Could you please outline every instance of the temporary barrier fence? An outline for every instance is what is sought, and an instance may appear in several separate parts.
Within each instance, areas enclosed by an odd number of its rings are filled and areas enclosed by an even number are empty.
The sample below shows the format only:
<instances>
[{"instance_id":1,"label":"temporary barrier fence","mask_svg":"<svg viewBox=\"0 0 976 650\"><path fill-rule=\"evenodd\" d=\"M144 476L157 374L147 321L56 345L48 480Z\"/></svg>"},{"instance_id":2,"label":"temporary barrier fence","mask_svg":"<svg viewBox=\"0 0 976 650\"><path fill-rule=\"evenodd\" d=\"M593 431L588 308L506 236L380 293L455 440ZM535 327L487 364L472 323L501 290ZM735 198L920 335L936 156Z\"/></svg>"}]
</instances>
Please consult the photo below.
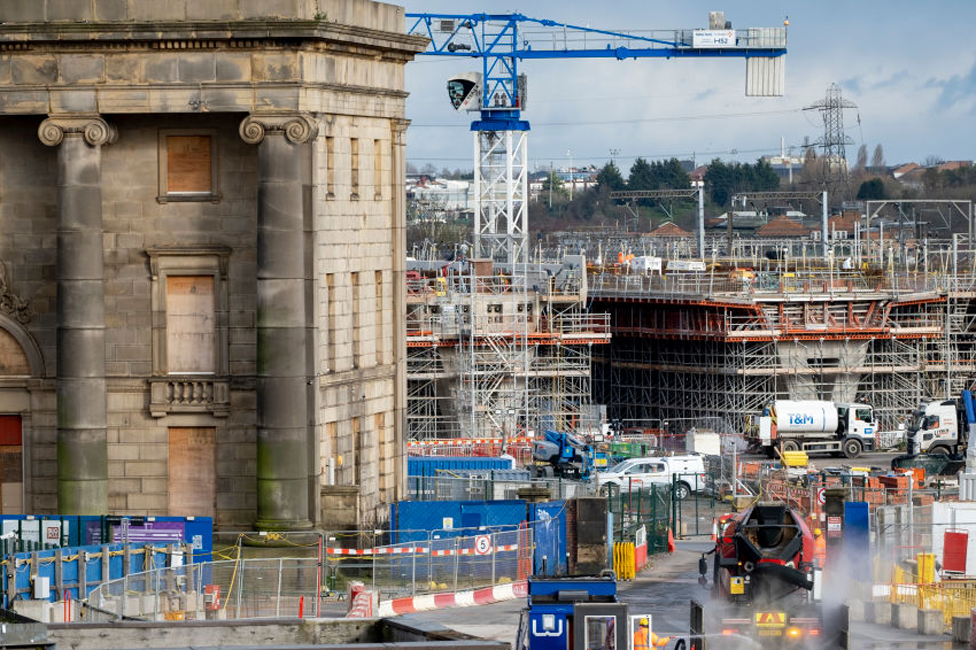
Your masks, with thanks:
<instances>
[{"instance_id":1,"label":"temporary barrier fence","mask_svg":"<svg viewBox=\"0 0 976 650\"><path fill-rule=\"evenodd\" d=\"M245 558L242 545L237 547L241 556L233 560L161 568L133 574L102 584L89 595L84 615L86 620L115 620L125 618L149 620L168 620L243 619L318 616L325 598L335 594L336 587L328 583L329 570L343 571L337 554L325 554L321 563L318 558ZM523 581L531 572L532 537L530 528L519 530L434 540L430 546L399 545L383 549L371 547L369 557L359 554L362 549L330 549L356 559L343 581L359 578L383 599L439 592L465 590Z\"/></svg>"},{"instance_id":2,"label":"temporary barrier fence","mask_svg":"<svg viewBox=\"0 0 976 650\"><path fill-rule=\"evenodd\" d=\"M173 544L164 546L119 544L48 550L7 556L3 563L3 605L5 609L13 609L16 601L26 599L52 601L83 599L104 582L155 567L189 564L193 562L193 550L190 546ZM47 593L36 588L39 580L48 585Z\"/></svg>"},{"instance_id":3,"label":"temporary barrier fence","mask_svg":"<svg viewBox=\"0 0 976 650\"><path fill-rule=\"evenodd\" d=\"M667 551L668 530L671 525L671 485L652 484L646 488L627 491L611 488L607 493L608 510L612 514L613 526L613 540L617 542L635 542L641 528L646 536L646 552L650 554Z\"/></svg>"}]
</instances>

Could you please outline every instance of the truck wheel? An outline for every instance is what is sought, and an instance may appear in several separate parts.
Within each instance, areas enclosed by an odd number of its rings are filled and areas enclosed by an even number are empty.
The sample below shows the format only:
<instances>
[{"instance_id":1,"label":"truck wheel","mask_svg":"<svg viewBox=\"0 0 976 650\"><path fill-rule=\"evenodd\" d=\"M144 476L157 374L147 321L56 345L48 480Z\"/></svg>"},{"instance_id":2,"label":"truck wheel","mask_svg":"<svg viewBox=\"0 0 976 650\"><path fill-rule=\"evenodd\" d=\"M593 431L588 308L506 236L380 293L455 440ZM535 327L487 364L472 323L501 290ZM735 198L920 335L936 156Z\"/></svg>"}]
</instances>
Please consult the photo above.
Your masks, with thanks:
<instances>
[{"instance_id":1,"label":"truck wheel","mask_svg":"<svg viewBox=\"0 0 976 650\"><path fill-rule=\"evenodd\" d=\"M677 483L675 487L675 498L680 501L686 499L691 493L691 488L689 484L682 481Z\"/></svg>"},{"instance_id":2,"label":"truck wheel","mask_svg":"<svg viewBox=\"0 0 976 650\"><path fill-rule=\"evenodd\" d=\"M798 442L791 440L786 440L781 445L781 451L786 452L795 452L800 450L800 446Z\"/></svg>"},{"instance_id":3,"label":"truck wheel","mask_svg":"<svg viewBox=\"0 0 976 650\"><path fill-rule=\"evenodd\" d=\"M862 445L860 441L855 439L849 439L843 442L843 452L846 457L851 459L856 458L861 454L862 449Z\"/></svg>"},{"instance_id":4,"label":"truck wheel","mask_svg":"<svg viewBox=\"0 0 976 650\"><path fill-rule=\"evenodd\" d=\"M950 450L944 446L940 445L928 449L928 453L932 455L939 455L946 456L950 454Z\"/></svg>"}]
</instances>

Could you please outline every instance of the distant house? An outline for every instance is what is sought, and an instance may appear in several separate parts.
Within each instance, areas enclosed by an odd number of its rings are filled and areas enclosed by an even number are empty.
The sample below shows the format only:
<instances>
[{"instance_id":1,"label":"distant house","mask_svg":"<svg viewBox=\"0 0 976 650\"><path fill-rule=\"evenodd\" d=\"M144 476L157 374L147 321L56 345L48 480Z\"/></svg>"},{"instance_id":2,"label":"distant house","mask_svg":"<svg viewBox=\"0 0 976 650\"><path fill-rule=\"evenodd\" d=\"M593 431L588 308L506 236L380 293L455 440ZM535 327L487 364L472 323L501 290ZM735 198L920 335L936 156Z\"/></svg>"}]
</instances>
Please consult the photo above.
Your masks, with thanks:
<instances>
[{"instance_id":1,"label":"distant house","mask_svg":"<svg viewBox=\"0 0 976 650\"><path fill-rule=\"evenodd\" d=\"M669 221L668 221L648 233L646 237L673 238L679 238L690 237L694 234Z\"/></svg>"},{"instance_id":2,"label":"distant house","mask_svg":"<svg viewBox=\"0 0 976 650\"><path fill-rule=\"evenodd\" d=\"M921 169L921 166L915 163L908 163L895 168L892 171L892 176L896 179L900 179L904 176L915 171L916 170Z\"/></svg>"},{"instance_id":3,"label":"distant house","mask_svg":"<svg viewBox=\"0 0 976 650\"><path fill-rule=\"evenodd\" d=\"M973 161L948 161L941 164L935 168L939 171L953 171L973 166Z\"/></svg>"},{"instance_id":4,"label":"distant house","mask_svg":"<svg viewBox=\"0 0 976 650\"><path fill-rule=\"evenodd\" d=\"M755 236L761 238L794 238L807 237L811 231L808 228L786 216L780 216L771 220L767 223L756 230Z\"/></svg>"}]
</instances>

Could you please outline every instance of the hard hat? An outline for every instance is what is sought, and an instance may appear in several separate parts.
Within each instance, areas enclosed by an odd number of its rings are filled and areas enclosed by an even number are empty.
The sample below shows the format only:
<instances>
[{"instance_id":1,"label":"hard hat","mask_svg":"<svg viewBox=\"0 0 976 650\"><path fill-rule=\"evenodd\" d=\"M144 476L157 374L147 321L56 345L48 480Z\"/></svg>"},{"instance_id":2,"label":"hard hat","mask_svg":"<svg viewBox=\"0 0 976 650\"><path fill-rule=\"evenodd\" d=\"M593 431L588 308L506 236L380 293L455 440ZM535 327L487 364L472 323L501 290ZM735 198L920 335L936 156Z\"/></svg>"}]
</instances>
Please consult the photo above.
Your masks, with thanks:
<instances>
[{"instance_id":1,"label":"hard hat","mask_svg":"<svg viewBox=\"0 0 976 650\"><path fill-rule=\"evenodd\" d=\"M822 534L821 529L817 528L814 530L814 534L818 536Z\"/></svg>"},{"instance_id":2,"label":"hard hat","mask_svg":"<svg viewBox=\"0 0 976 650\"><path fill-rule=\"evenodd\" d=\"M642 626L649 626L649 619L645 617L639 620L639 624Z\"/></svg>"}]
</instances>

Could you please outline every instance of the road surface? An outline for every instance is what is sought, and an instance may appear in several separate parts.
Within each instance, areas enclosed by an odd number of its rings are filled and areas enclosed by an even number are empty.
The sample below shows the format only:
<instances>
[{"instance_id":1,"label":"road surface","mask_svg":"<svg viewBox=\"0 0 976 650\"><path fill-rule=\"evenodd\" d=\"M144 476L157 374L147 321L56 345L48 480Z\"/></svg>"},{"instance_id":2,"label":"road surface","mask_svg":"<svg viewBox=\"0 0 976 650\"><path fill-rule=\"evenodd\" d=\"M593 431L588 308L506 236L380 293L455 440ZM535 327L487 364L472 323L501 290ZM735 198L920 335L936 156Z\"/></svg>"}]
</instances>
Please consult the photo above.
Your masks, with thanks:
<instances>
[{"instance_id":1,"label":"road surface","mask_svg":"<svg viewBox=\"0 0 976 650\"><path fill-rule=\"evenodd\" d=\"M651 614L653 630L658 634L687 633L691 598L707 602L709 589L699 586L697 566L700 554L710 548L709 541L679 541L675 554L655 556L652 566L644 570L634 580L619 582L618 596L628 604L631 614ZM519 600L468 609L443 610L411 615L422 620L437 622L447 627L482 638L514 643L520 612L525 603ZM906 649L934 650L953 647L948 636L938 637L927 637L885 626L854 622L851 648L859 650ZM725 650L730 644L716 646Z\"/></svg>"}]
</instances>

